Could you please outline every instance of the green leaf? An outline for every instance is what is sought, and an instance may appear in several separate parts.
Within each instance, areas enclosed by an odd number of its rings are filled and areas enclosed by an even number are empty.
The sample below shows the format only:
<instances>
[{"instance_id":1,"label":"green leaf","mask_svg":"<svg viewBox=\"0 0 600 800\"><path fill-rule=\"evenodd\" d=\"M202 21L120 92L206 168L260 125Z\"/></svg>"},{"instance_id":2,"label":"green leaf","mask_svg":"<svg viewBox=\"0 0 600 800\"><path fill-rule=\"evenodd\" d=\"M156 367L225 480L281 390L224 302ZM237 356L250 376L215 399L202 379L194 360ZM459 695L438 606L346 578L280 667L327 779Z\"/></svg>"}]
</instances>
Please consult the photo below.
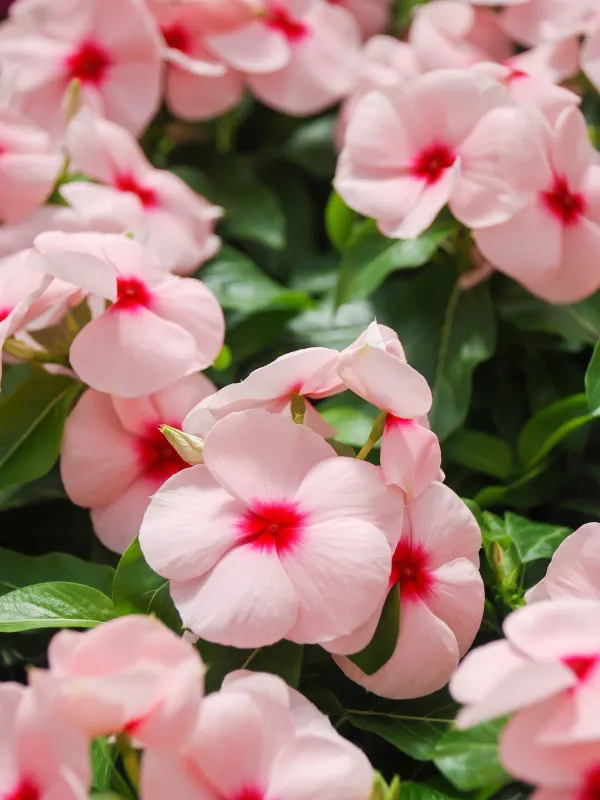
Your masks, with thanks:
<instances>
[{"instance_id":1,"label":"green leaf","mask_svg":"<svg viewBox=\"0 0 600 800\"><path fill-rule=\"evenodd\" d=\"M540 559L550 559L559 545L569 536L572 531L566 527L535 522L508 511L505 516L506 531L515 545L521 561L524 564Z\"/></svg>"},{"instance_id":2,"label":"green leaf","mask_svg":"<svg viewBox=\"0 0 600 800\"><path fill-rule=\"evenodd\" d=\"M395 584L390 591L387 596L377 628L370 642L362 651L348 656L350 660L354 663L367 675L372 675L387 663L395 651L400 628L400 616L401 612L399 584Z\"/></svg>"},{"instance_id":3,"label":"green leaf","mask_svg":"<svg viewBox=\"0 0 600 800\"><path fill-rule=\"evenodd\" d=\"M207 689L213 691L219 688L225 676L234 670L245 669L279 675L293 688L297 687L300 678L303 654L303 646L283 640L271 646L254 649L241 649L212 643L201 640L197 644L198 650L209 669L206 677Z\"/></svg>"},{"instance_id":4,"label":"green leaf","mask_svg":"<svg viewBox=\"0 0 600 800\"><path fill-rule=\"evenodd\" d=\"M318 406L318 410L324 418L336 431L336 439L354 447L362 447L368 438L377 414L376 409L372 406L356 396L348 393L344 393L322 401Z\"/></svg>"},{"instance_id":5,"label":"green leaf","mask_svg":"<svg viewBox=\"0 0 600 800\"><path fill-rule=\"evenodd\" d=\"M222 224L223 232L230 237L244 241L252 241L276 250L282 249L285 245L285 220L282 210L275 194L259 180L249 160L241 156L217 156L213 154L209 163L203 163L203 172L191 166L178 166L171 169L192 188L215 204L223 207L225 214Z\"/></svg>"},{"instance_id":6,"label":"green leaf","mask_svg":"<svg viewBox=\"0 0 600 800\"><path fill-rule=\"evenodd\" d=\"M76 583L92 587L110 596L114 570L109 566L91 563L64 553L55 553L39 556L29 556L0 547L0 595L18 588L46 582L63 582Z\"/></svg>"},{"instance_id":7,"label":"green leaf","mask_svg":"<svg viewBox=\"0 0 600 800\"><path fill-rule=\"evenodd\" d=\"M325 221L326 231L330 241L336 249L341 250L347 241L350 235L357 216L356 212L349 208L340 196L334 191L332 191L325 212Z\"/></svg>"},{"instance_id":8,"label":"green leaf","mask_svg":"<svg viewBox=\"0 0 600 800\"><path fill-rule=\"evenodd\" d=\"M14 590L0 597L0 632L15 632L48 628L92 628L115 617L115 609L111 600L97 589L79 584L66 582L46 582Z\"/></svg>"},{"instance_id":9,"label":"green leaf","mask_svg":"<svg viewBox=\"0 0 600 800\"><path fill-rule=\"evenodd\" d=\"M474 471L483 473L493 477L505 480L509 478L513 470L513 456L510 447L500 439L489 434L464 428L455 433L445 442L444 451L444 458Z\"/></svg>"},{"instance_id":10,"label":"green leaf","mask_svg":"<svg viewBox=\"0 0 600 800\"><path fill-rule=\"evenodd\" d=\"M331 114L306 122L302 122L291 135L283 149L283 155L290 162L317 176L330 178L334 173L337 159L333 144L337 119L337 114Z\"/></svg>"},{"instance_id":11,"label":"green leaf","mask_svg":"<svg viewBox=\"0 0 600 800\"><path fill-rule=\"evenodd\" d=\"M282 308L308 308L312 303L311 298L304 292L290 289L275 282L262 271L249 257L232 247L225 244L218 255L198 273L198 277L210 288L226 311L236 311L248 315L265 309Z\"/></svg>"},{"instance_id":12,"label":"green leaf","mask_svg":"<svg viewBox=\"0 0 600 800\"><path fill-rule=\"evenodd\" d=\"M448 780L460 790L467 791L479 789L509 779L498 761L498 738L505 723L503 720L484 724L465 731L453 729L447 732L436 744L433 750L432 759L438 768Z\"/></svg>"},{"instance_id":13,"label":"green leaf","mask_svg":"<svg viewBox=\"0 0 600 800\"><path fill-rule=\"evenodd\" d=\"M24 507L30 505L49 502L60 499L66 499L66 494L63 486L58 468L56 467L46 475L35 481L12 485L0 491L0 510L5 510Z\"/></svg>"},{"instance_id":14,"label":"green leaf","mask_svg":"<svg viewBox=\"0 0 600 800\"><path fill-rule=\"evenodd\" d=\"M137 537L120 559L115 574L112 589L112 593L115 609L118 615L141 613L146 614L153 614L171 629L180 633L183 627L178 613L170 596L168 581L154 573L145 560L138 541Z\"/></svg>"},{"instance_id":15,"label":"green leaf","mask_svg":"<svg viewBox=\"0 0 600 800\"><path fill-rule=\"evenodd\" d=\"M446 794L421 784L410 782L402 782L401 787L400 800L453 800L455 799Z\"/></svg>"},{"instance_id":16,"label":"green leaf","mask_svg":"<svg viewBox=\"0 0 600 800\"><path fill-rule=\"evenodd\" d=\"M80 387L79 383L67 377L44 374L33 377L21 383L11 395L0 397L0 491L11 485L28 483L42 477L49 472L58 458L65 420Z\"/></svg>"},{"instance_id":17,"label":"green leaf","mask_svg":"<svg viewBox=\"0 0 600 800\"><path fill-rule=\"evenodd\" d=\"M537 412L524 426L519 436L518 447L519 456L525 468L531 468L546 457L568 434L591 421L593 417L589 412L588 399L585 394L578 394L558 401Z\"/></svg>"},{"instance_id":18,"label":"green leaf","mask_svg":"<svg viewBox=\"0 0 600 800\"><path fill-rule=\"evenodd\" d=\"M212 365L212 368L219 372L228 369L232 362L232 356L230 348L224 344Z\"/></svg>"},{"instance_id":19,"label":"green leaf","mask_svg":"<svg viewBox=\"0 0 600 800\"><path fill-rule=\"evenodd\" d=\"M346 304L336 309L332 297L325 297L318 305L299 314L290 321L289 327L299 345L303 347L312 346L323 346L341 350L353 342L373 320L375 315L372 304L365 300L361 300Z\"/></svg>"},{"instance_id":20,"label":"green leaf","mask_svg":"<svg viewBox=\"0 0 600 800\"><path fill-rule=\"evenodd\" d=\"M447 239L456 227L456 223L445 221L435 223L419 238L399 241L387 238L379 232L373 220L366 220L355 227L343 248L339 274L337 301L339 305L354 299L366 298L380 286L388 275L400 269L420 267L429 261L442 243Z\"/></svg>"},{"instance_id":21,"label":"green leaf","mask_svg":"<svg viewBox=\"0 0 600 800\"><path fill-rule=\"evenodd\" d=\"M94 794L93 797L108 797L113 798L122 797L133 798L127 783L118 771L115 764L117 755L116 747L104 737L93 739L91 746L92 788L101 792L106 792L107 794L98 795ZM111 788L116 790L121 794L117 795L110 793Z\"/></svg>"},{"instance_id":22,"label":"green leaf","mask_svg":"<svg viewBox=\"0 0 600 800\"><path fill-rule=\"evenodd\" d=\"M589 407L590 412L595 415L600 415L600 340L595 346L592 358L587 369L585 377L585 384Z\"/></svg>"}]
</instances>

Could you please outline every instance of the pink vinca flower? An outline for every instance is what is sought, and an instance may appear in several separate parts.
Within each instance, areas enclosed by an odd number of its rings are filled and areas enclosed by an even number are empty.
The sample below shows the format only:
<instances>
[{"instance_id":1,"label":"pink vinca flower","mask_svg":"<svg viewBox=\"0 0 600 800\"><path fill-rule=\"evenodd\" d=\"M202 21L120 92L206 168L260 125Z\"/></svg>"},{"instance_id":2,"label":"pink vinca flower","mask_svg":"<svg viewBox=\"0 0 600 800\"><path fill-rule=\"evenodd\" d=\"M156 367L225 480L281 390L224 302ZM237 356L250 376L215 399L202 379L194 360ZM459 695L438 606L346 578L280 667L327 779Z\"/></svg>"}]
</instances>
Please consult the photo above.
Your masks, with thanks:
<instances>
[{"instance_id":1,"label":"pink vinca flower","mask_svg":"<svg viewBox=\"0 0 600 800\"><path fill-rule=\"evenodd\" d=\"M467 70L440 70L402 82L399 86L372 92L360 103L349 125L335 179L336 189L350 207L377 220L381 232L393 238L414 238L428 228L447 202L455 218L472 228L502 222L522 203L494 166L497 148L496 115L508 101L507 90L493 79Z\"/></svg>"},{"instance_id":2,"label":"pink vinca flower","mask_svg":"<svg viewBox=\"0 0 600 800\"><path fill-rule=\"evenodd\" d=\"M526 594L527 602L536 602L541 600L574 597L596 599L600 600L600 523L589 523L580 527L563 541L554 554L545 577Z\"/></svg>"},{"instance_id":3,"label":"pink vinca flower","mask_svg":"<svg viewBox=\"0 0 600 800\"><path fill-rule=\"evenodd\" d=\"M512 714L512 719L504 729L500 745L500 758L507 770L520 779L552 788L564 786L565 770L571 767L571 777L576 779L584 774L581 764L600 754L600 726L598 710L600 683L600 604L599 600L563 599L535 603L513 612L504 622L505 640L495 641L469 653L452 679L450 688L454 698L466 705L457 718L458 728L468 728L486 720ZM579 767L574 776L572 770L578 763Z\"/></svg>"},{"instance_id":4,"label":"pink vinca flower","mask_svg":"<svg viewBox=\"0 0 600 800\"><path fill-rule=\"evenodd\" d=\"M391 0L326 0L333 5L340 5L348 9L355 17L359 24L363 37L367 39L384 30L387 26L391 12Z\"/></svg>"},{"instance_id":5,"label":"pink vinca flower","mask_svg":"<svg viewBox=\"0 0 600 800\"><path fill-rule=\"evenodd\" d=\"M0 730L0 796L9 800L87 800L90 781L89 752L89 743L85 735L58 711L57 694L53 690L35 691L14 683L3 683L0 687L0 716L2 723Z\"/></svg>"},{"instance_id":6,"label":"pink vinca flower","mask_svg":"<svg viewBox=\"0 0 600 800\"><path fill-rule=\"evenodd\" d=\"M426 416L432 405L431 391L424 377L407 363L404 351L396 333L388 327L373 322L354 343L340 354L338 373L346 387L384 412L386 417L381 447L381 466L386 483L399 486L411 497L417 496L440 476L441 454L438 438L429 428Z\"/></svg>"},{"instance_id":7,"label":"pink vinca flower","mask_svg":"<svg viewBox=\"0 0 600 800\"><path fill-rule=\"evenodd\" d=\"M462 501L452 490L440 483L432 483L429 488L407 506L404 526L392 560L389 587L399 585L401 604L400 630L395 650L390 660L370 677L344 655L361 651L369 642L376 629L381 611L381 605L373 616L349 636L323 645L335 655L335 659L346 675L367 689L381 696L397 699L415 698L434 692L447 683L458 664L459 659L472 644L482 619L484 604L484 586L478 568L478 552L481 545L481 535L476 520Z\"/></svg>"},{"instance_id":8,"label":"pink vinca flower","mask_svg":"<svg viewBox=\"0 0 600 800\"><path fill-rule=\"evenodd\" d=\"M423 72L432 70L449 68L453 69L466 68L477 62L484 61L501 61L510 57L513 53L513 48L507 36L503 33L495 13L489 9L475 9L458 0L435 0L417 7L409 35L409 40L414 50L416 60Z\"/></svg>"},{"instance_id":9,"label":"pink vinca flower","mask_svg":"<svg viewBox=\"0 0 600 800\"><path fill-rule=\"evenodd\" d=\"M48 652L49 669L33 671L31 685L42 690L51 687L59 696L59 710L91 738L124 732L143 744L161 748L177 748L187 737L195 724L203 692L204 667L196 649L152 616L129 615L105 623L88 632L61 631L51 640Z\"/></svg>"},{"instance_id":10,"label":"pink vinca flower","mask_svg":"<svg viewBox=\"0 0 600 800\"><path fill-rule=\"evenodd\" d=\"M340 456L316 433L283 417L258 409L233 413L216 423L204 439L204 466L195 466L172 477L153 497L140 529L140 545L151 568L171 581L171 594L187 628L209 641L240 647L262 647L284 638L301 643L318 643L348 633L367 619L385 595L391 558L403 512L402 493L384 486L378 467Z\"/></svg>"},{"instance_id":11,"label":"pink vinca flower","mask_svg":"<svg viewBox=\"0 0 600 800\"><path fill-rule=\"evenodd\" d=\"M173 793L179 800L311 800L318 797L324 799L364 800L369 794L373 779L373 771L364 753L337 733L324 715L303 697L274 675L238 672L228 675L221 690L205 698L195 732L187 746L177 757L149 749L142 762L141 791L145 800L162 800Z\"/></svg>"},{"instance_id":12,"label":"pink vinca flower","mask_svg":"<svg viewBox=\"0 0 600 800\"><path fill-rule=\"evenodd\" d=\"M201 399L215 390L213 384L202 375L193 374L152 395L133 399L125 399L105 394L92 389L85 392L68 418L63 438L61 456L61 476L67 493L72 501L91 510L91 519L96 533L105 546L116 552L124 552L136 536L150 498L168 478L188 466L165 439L158 427L163 423L179 429L187 412Z\"/></svg>"},{"instance_id":13,"label":"pink vinca flower","mask_svg":"<svg viewBox=\"0 0 600 800\"><path fill-rule=\"evenodd\" d=\"M85 293L112 301L111 305L83 328L74 339L70 351L71 364L82 380L100 391L125 397L138 397L158 391L188 374L205 368L211 364L221 349L224 338L224 319L220 305L210 291L197 279L176 277L160 269L159 263L149 251L125 236L109 234L74 234L51 232L39 235L35 241L39 263L47 272L77 286Z\"/></svg>"},{"instance_id":14,"label":"pink vinca flower","mask_svg":"<svg viewBox=\"0 0 600 800\"><path fill-rule=\"evenodd\" d=\"M20 223L0 226L0 257L11 255L32 247L35 239L39 234L49 231L78 232L88 232L92 231L107 232L106 227L110 230L110 226L104 227L92 223L73 209L62 205L46 205L38 208Z\"/></svg>"},{"instance_id":15,"label":"pink vinca flower","mask_svg":"<svg viewBox=\"0 0 600 800\"><path fill-rule=\"evenodd\" d=\"M222 211L197 194L172 172L154 168L147 160L136 140L123 128L93 115L85 108L71 123L67 131L67 142L74 168L105 185L81 181L72 182L61 187L61 193L79 214L106 229L110 226L116 232L132 230L169 270L186 273L192 272L219 249L220 240L214 233L215 223Z\"/></svg>"},{"instance_id":16,"label":"pink vinca flower","mask_svg":"<svg viewBox=\"0 0 600 800\"><path fill-rule=\"evenodd\" d=\"M64 159L46 132L25 120L11 110L0 107L0 221L7 223L17 223L23 220L39 206L43 204L51 193L63 165Z\"/></svg>"},{"instance_id":17,"label":"pink vinca flower","mask_svg":"<svg viewBox=\"0 0 600 800\"><path fill-rule=\"evenodd\" d=\"M206 35L212 35L226 33L244 24L248 24L252 20L254 13L254 0L148 0L154 8L168 9L193 8L195 14L202 18L202 27Z\"/></svg>"},{"instance_id":18,"label":"pink vinca flower","mask_svg":"<svg viewBox=\"0 0 600 800\"><path fill-rule=\"evenodd\" d=\"M242 98L244 89L243 76L212 55L205 43L207 33L205 9L197 3L168 4L161 0L152 0L150 7L159 25L164 42L163 57L167 65L166 88L167 104L174 115L186 120L205 120L222 114L236 106ZM251 9L246 6L246 17L251 20Z\"/></svg>"},{"instance_id":19,"label":"pink vinca flower","mask_svg":"<svg viewBox=\"0 0 600 800\"><path fill-rule=\"evenodd\" d=\"M62 105L67 87L73 79L80 81L83 102L135 134L139 134L158 110L161 90L161 66L158 37L152 17L142 3L135 0L122 0L117 5L101 0L43 0L28 12L30 4L17 2L11 10L11 18L0 37L0 66L8 73L15 72L14 101L27 116L54 133L62 131L64 124ZM21 3L24 10L19 14Z\"/></svg>"},{"instance_id":20,"label":"pink vinca flower","mask_svg":"<svg viewBox=\"0 0 600 800\"><path fill-rule=\"evenodd\" d=\"M262 407L269 412L290 414L292 399L296 396L304 398L305 423L318 433L326 437L332 436L335 432L318 413L308 398L318 399L334 394L344 389L337 375L336 370L339 358L339 352L330 348L313 347L285 354L269 364L252 372L245 380L225 387L200 402L185 419L184 426L185 431L202 437L213 423L233 412Z\"/></svg>"},{"instance_id":21,"label":"pink vinca flower","mask_svg":"<svg viewBox=\"0 0 600 800\"><path fill-rule=\"evenodd\" d=\"M360 34L356 20L346 9L320 0L259 0L254 6L254 20L223 36L209 37L206 41L209 49L233 69L246 74L248 86L258 99L267 105L283 113L300 116L317 113L345 97L354 85L360 50Z\"/></svg>"},{"instance_id":22,"label":"pink vinca flower","mask_svg":"<svg viewBox=\"0 0 600 800\"><path fill-rule=\"evenodd\" d=\"M507 178L525 198L525 205L504 222L475 231L475 241L483 256L498 269L517 280L536 295L555 303L571 303L587 297L600 287L600 167L597 163L596 153L589 140L585 121L579 109L568 109L560 115L553 129L541 114L520 112L506 117L506 135L502 158L502 167ZM500 126L497 131L498 142L504 140Z\"/></svg>"}]
</instances>

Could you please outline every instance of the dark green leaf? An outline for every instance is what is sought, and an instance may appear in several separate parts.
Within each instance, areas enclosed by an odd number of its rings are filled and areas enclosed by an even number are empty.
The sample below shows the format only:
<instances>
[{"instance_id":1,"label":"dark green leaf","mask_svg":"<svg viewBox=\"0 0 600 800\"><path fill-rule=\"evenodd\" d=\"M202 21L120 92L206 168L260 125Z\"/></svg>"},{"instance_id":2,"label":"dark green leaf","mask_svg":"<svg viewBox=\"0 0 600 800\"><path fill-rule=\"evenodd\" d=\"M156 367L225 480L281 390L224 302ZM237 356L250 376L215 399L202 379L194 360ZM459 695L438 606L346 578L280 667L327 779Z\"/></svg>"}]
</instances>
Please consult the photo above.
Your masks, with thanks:
<instances>
[{"instance_id":1,"label":"dark green leaf","mask_svg":"<svg viewBox=\"0 0 600 800\"><path fill-rule=\"evenodd\" d=\"M442 243L449 237L455 227L455 223L441 222L435 223L422 235L415 239L398 241L387 238L379 232L374 221L366 220L355 227L343 248L340 267L337 302L340 305L351 300L366 298L380 286L388 275L400 269L420 267L429 261Z\"/></svg>"},{"instance_id":2,"label":"dark green leaf","mask_svg":"<svg viewBox=\"0 0 600 800\"><path fill-rule=\"evenodd\" d=\"M357 216L356 212L349 208L338 194L332 190L325 212L325 219L326 231L330 241L334 247L340 250L344 247L350 235Z\"/></svg>"},{"instance_id":3,"label":"dark green leaf","mask_svg":"<svg viewBox=\"0 0 600 800\"><path fill-rule=\"evenodd\" d=\"M101 792L105 792L109 794L93 795L94 798L103 797L118 798L122 797L132 798L132 794L126 782L117 770L115 763L117 754L115 746L104 737L93 739L91 746L92 788ZM110 793L111 788L116 790L121 794L117 795Z\"/></svg>"},{"instance_id":4,"label":"dark green leaf","mask_svg":"<svg viewBox=\"0 0 600 800\"><path fill-rule=\"evenodd\" d=\"M171 629L178 632L182 631L182 623L170 596L168 581L154 573L145 561L137 537L120 559L115 575L112 589L115 608L119 615L140 613L147 614L154 614Z\"/></svg>"},{"instance_id":5,"label":"dark green leaf","mask_svg":"<svg viewBox=\"0 0 600 800\"><path fill-rule=\"evenodd\" d=\"M261 183L248 160L241 156L231 156L213 157L210 163L203 164L204 172L189 166L178 166L172 170L196 191L214 203L224 208L225 214L222 226L225 233L236 239L253 241L274 249L282 249L285 244L285 222L282 210L275 195L268 187Z\"/></svg>"},{"instance_id":6,"label":"dark green leaf","mask_svg":"<svg viewBox=\"0 0 600 800\"><path fill-rule=\"evenodd\" d=\"M401 800L455 800L451 796L421 784L410 782L402 782L401 787Z\"/></svg>"},{"instance_id":7,"label":"dark green leaf","mask_svg":"<svg viewBox=\"0 0 600 800\"><path fill-rule=\"evenodd\" d=\"M591 421L592 416L589 412L587 395L579 394L561 400L550 405L538 412L526 423L520 434L518 444L519 457L525 467L532 467L547 456L568 434Z\"/></svg>"},{"instance_id":8,"label":"dark green leaf","mask_svg":"<svg viewBox=\"0 0 600 800\"><path fill-rule=\"evenodd\" d=\"M92 628L115 617L115 609L111 600L97 589L75 583L61 582L48 582L16 589L0 597L0 632L14 632L47 628Z\"/></svg>"},{"instance_id":9,"label":"dark green leaf","mask_svg":"<svg viewBox=\"0 0 600 800\"><path fill-rule=\"evenodd\" d=\"M67 498L57 466L46 475L35 481L12 485L0 491L0 510L5 510L43 503Z\"/></svg>"},{"instance_id":10,"label":"dark green leaf","mask_svg":"<svg viewBox=\"0 0 600 800\"><path fill-rule=\"evenodd\" d=\"M93 587L110 596L114 570L108 566L88 562L65 553L53 553L41 556L28 556L0 547L0 594L33 584L48 582L71 582Z\"/></svg>"},{"instance_id":11,"label":"dark green leaf","mask_svg":"<svg viewBox=\"0 0 600 800\"><path fill-rule=\"evenodd\" d=\"M500 479L508 479L513 470L513 456L510 447L500 439L485 433L464 428L454 433L444 444L444 458L472 470L484 473Z\"/></svg>"},{"instance_id":12,"label":"dark green leaf","mask_svg":"<svg viewBox=\"0 0 600 800\"><path fill-rule=\"evenodd\" d=\"M336 439L354 447L362 447L368 438L378 411L372 406L354 395L343 393L334 397L326 399L318 405L318 409L324 418L336 431Z\"/></svg>"},{"instance_id":13,"label":"dark green leaf","mask_svg":"<svg viewBox=\"0 0 600 800\"><path fill-rule=\"evenodd\" d=\"M58 457L65 420L80 387L79 383L67 377L43 374L22 382L11 395L0 397L0 491L11 485L27 483L40 478L50 471Z\"/></svg>"},{"instance_id":14,"label":"dark green leaf","mask_svg":"<svg viewBox=\"0 0 600 800\"><path fill-rule=\"evenodd\" d=\"M303 346L323 346L341 350L352 343L374 319L374 313L372 304L365 300L361 300L343 305L336 310L332 298L326 296L317 307L309 309L299 314L290 322L289 326L299 344Z\"/></svg>"},{"instance_id":15,"label":"dark green leaf","mask_svg":"<svg viewBox=\"0 0 600 800\"><path fill-rule=\"evenodd\" d=\"M247 315L266 309L279 308L305 308L311 305L311 300L307 294L301 291L289 289L277 283L270 278L248 257L231 246L225 245L216 257L208 264L202 268L198 275L213 292L225 310L237 311Z\"/></svg>"},{"instance_id":16,"label":"dark green leaf","mask_svg":"<svg viewBox=\"0 0 600 800\"><path fill-rule=\"evenodd\" d=\"M287 160L320 177L329 177L334 175L336 162L336 155L333 144L335 127L337 123L337 114L333 114L301 123L289 139L282 151Z\"/></svg>"},{"instance_id":17,"label":"dark green leaf","mask_svg":"<svg viewBox=\"0 0 600 800\"><path fill-rule=\"evenodd\" d=\"M505 517L506 531L512 540L523 564L540 559L550 559L557 548L572 531L566 527L535 522L524 518L508 511Z\"/></svg>"},{"instance_id":18,"label":"dark green leaf","mask_svg":"<svg viewBox=\"0 0 600 800\"><path fill-rule=\"evenodd\" d=\"M236 648L212 643L201 640L196 645L208 669L206 679L209 692L218 689L226 675L234 670L243 669L266 672L280 676L291 686L295 688L298 684L300 677L303 653L303 646L283 640L271 646L253 650Z\"/></svg>"},{"instance_id":19,"label":"dark green leaf","mask_svg":"<svg viewBox=\"0 0 600 800\"><path fill-rule=\"evenodd\" d=\"M389 592L376 630L372 639L364 649L358 653L350 655L349 659L368 675L372 675L387 663L395 651L400 628L400 617L401 613L399 584L395 584Z\"/></svg>"},{"instance_id":20,"label":"dark green leaf","mask_svg":"<svg viewBox=\"0 0 600 800\"><path fill-rule=\"evenodd\" d=\"M505 721L494 721L463 731L453 729L448 731L436 744L433 750L432 759L440 771L460 790L469 791L496 784L508 779L498 760L498 739Z\"/></svg>"},{"instance_id":21,"label":"dark green leaf","mask_svg":"<svg viewBox=\"0 0 600 800\"><path fill-rule=\"evenodd\" d=\"M585 375L585 384L589 407L590 412L595 415L600 415L600 340L595 347L593 355Z\"/></svg>"}]
</instances>

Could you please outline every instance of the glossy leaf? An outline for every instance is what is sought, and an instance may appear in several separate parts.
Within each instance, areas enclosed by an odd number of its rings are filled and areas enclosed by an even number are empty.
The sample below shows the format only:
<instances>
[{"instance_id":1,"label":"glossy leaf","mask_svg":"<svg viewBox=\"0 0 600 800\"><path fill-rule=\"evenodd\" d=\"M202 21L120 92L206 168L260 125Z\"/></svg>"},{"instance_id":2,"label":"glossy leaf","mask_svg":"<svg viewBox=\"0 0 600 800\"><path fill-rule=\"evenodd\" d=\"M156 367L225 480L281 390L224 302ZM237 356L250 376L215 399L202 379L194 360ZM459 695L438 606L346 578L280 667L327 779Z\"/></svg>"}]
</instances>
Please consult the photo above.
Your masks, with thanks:
<instances>
[{"instance_id":1,"label":"glossy leaf","mask_svg":"<svg viewBox=\"0 0 600 800\"><path fill-rule=\"evenodd\" d=\"M230 647L200 640L196 645L208 669L206 680L207 690L212 691L218 689L224 678L229 672L239 669L246 669L279 675L291 686L295 688L298 684L300 677L303 654L303 646L283 640L271 646L260 648L253 650Z\"/></svg>"},{"instance_id":2,"label":"glossy leaf","mask_svg":"<svg viewBox=\"0 0 600 800\"><path fill-rule=\"evenodd\" d=\"M401 792L400 796L401 800L455 800L450 795L443 793L430 787L418 783L408 782L402 782L401 787Z\"/></svg>"},{"instance_id":3,"label":"glossy leaf","mask_svg":"<svg viewBox=\"0 0 600 800\"><path fill-rule=\"evenodd\" d=\"M508 479L513 471L513 456L510 447L500 439L489 434L464 428L454 433L444 444L444 458L474 471L483 473L499 479Z\"/></svg>"},{"instance_id":4,"label":"glossy leaf","mask_svg":"<svg viewBox=\"0 0 600 800\"><path fill-rule=\"evenodd\" d=\"M325 220L326 230L330 241L338 250L342 249L350 237L353 226L357 217L356 212L349 208L338 194L332 190L325 212Z\"/></svg>"},{"instance_id":5,"label":"glossy leaf","mask_svg":"<svg viewBox=\"0 0 600 800\"><path fill-rule=\"evenodd\" d=\"M550 405L540 411L531 418L523 428L519 436L518 447L519 456L524 466L530 469L543 459L561 442L566 438L568 434L591 421L592 416L589 412L588 399L585 394L578 394L561 400Z\"/></svg>"},{"instance_id":6,"label":"glossy leaf","mask_svg":"<svg viewBox=\"0 0 600 800\"><path fill-rule=\"evenodd\" d=\"M432 757L435 764L448 780L460 790L469 791L500 783L509 779L498 761L498 740L504 721L495 721L462 731L451 729L437 742L433 750Z\"/></svg>"},{"instance_id":7,"label":"glossy leaf","mask_svg":"<svg viewBox=\"0 0 600 800\"><path fill-rule=\"evenodd\" d=\"M573 531L566 527L541 523L529 520L513 513L509 512L505 515L506 531L515 545L521 561L524 564L540 559L550 559L557 548L567 537Z\"/></svg>"},{"instance_id":8,"label":"glossy leaf","mask_svg":"<svg viewBox=\"0 0 600 800\"><path fill-rule=\"evenodd\" d=\"M387 597L373 638L363 650L355 654L349 655L349 659L368 675L372 675L380 669L389 661L395 650L399 634L400 627L401 609L399 584L395 584L389 592Z\"/></svg>"},{"instance_id":9,"label":"glossy leaf","mask_svg":"<svg viewBox=\"0 0 600 800\"><path fill-rule=\"evenodd\" d=\"M72 582L92 587L110 596L114 570L108 566L89 562L64 553L52 553L40 556L29 556L0 547L0 595L21 587L48 582Z\"/></svg>"},{"instance_id":10,"label":"glossy leaf","mask_svg":"<svg viewBox=\"0 0 600 800\"><path fill-rule=\"evenodd\" d=\"M60 582L47 582L19 588L0 596L0 632L6 633L47 628L92 628L115 617L116 613L111 599L97 589L76 583Z\"/></svg>"},{"instance_id":11,"label":"glossy leaf","mask_svg":"<svg viewBox=\"0 0 600 800\"><path fill-rule=\"evenodd\" d=\"M600 415L600 340L596 345L585 376L585 384L589 407L590 412L595 415Z\"/></svg>"}]
</instances>

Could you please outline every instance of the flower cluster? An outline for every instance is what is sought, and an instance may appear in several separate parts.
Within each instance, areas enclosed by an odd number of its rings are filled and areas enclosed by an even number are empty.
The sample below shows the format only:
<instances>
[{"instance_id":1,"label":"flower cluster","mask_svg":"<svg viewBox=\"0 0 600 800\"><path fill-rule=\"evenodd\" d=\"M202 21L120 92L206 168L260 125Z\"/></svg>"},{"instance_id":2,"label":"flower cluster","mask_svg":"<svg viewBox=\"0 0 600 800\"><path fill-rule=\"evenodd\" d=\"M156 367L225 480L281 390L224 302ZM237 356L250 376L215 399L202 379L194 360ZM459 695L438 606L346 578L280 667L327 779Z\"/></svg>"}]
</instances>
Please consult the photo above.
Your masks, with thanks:
<instances>
[{"instance_id":1,"label":"flower cluster","mask_svg":"<svg viewBox=\"0 0 600 800\"><path fill-rule=\"evenodd\" d=\"M468 728L480 722L507 715L512 717L502 733L500 756L505 768L518 778L540 787L534 795L536 800L580 800L597 797L600 790L600 724L598 718L600 699L600 523L588 523L570 535L556 551L545 578L528 593L528 605L508 616L504 624L505 638L474 650L467 656L452 680L451 690L455 698L466 705L457 718L458 727Z\"/></svg>"},{"instance_id":2,"label":"flower cluster","mask_svg":"<svg viewBox=\"0 0 600 800\"><path fill-rule=\"evenodd\" d=\"M195 647L152 618L133 615L112 621L86 633L60 632L49 644L49 668L31 671L29 688L11 682L0 685L0 708L2 715L0 789L3 797L19 800L85 800L91 781L89 744L98 737L115 736L129 779L143 800L163 800L170 795L182 800L260 800L271 796L287 800L311 800L316 796L363 800L368 796L373 778L368 760L359 749L339 736L329 722L310 702L274 675L241 671L230 673L220 691L203 698L204 665Z\"/></svg>"}]
</instances>

